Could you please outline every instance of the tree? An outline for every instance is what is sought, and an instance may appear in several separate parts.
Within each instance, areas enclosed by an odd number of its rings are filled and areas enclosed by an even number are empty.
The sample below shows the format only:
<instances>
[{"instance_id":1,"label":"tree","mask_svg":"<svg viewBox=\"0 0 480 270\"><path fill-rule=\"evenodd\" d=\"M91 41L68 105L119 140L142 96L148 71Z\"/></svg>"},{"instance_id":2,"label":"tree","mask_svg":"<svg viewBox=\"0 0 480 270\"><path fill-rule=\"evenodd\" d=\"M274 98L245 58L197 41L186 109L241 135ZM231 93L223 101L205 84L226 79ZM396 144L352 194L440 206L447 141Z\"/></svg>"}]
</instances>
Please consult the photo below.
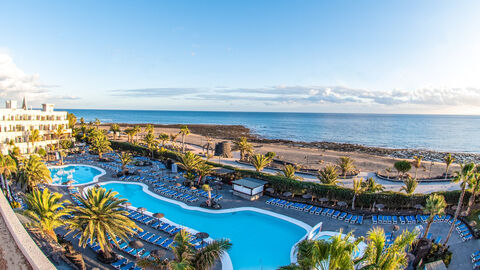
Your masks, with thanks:
<instances>
[{"instance_id":1,"label":"tree","mask_svg":"<svg viewBox=\"0 0 480 270\"><path fill-rule=\"evenodd\" d=\"M338 174L336 166L332 165L326 165L325 167L318 171L318 173L317 178L324 184L332 185L336 185L338 181Z\"/></svg>"},{"instance_id":2,"label":"tree","mask_svg":"<svg viewBox=\"0 0 480 270\"><path fill-rule=\"evenodd\" d=\"M212 189L208 184L205 184L202 186L202 190L206 191L208 194L208 199L207 204L210 206L212 202L211 201L211 193Z\"/></svg>"},{"instance_id":3,"label":"tree","mask_svg":"<svg viewBox=\"0 0 480 270\"><path fill-rule=\"evenodd\" d=\"M63 195L59 193L52 193L46 188L42 191L35 189L31 193L27 193L25 197L25 202L27 206L27 210L23 213L34 221L30 225L37 228L57 241L56 232L53 230L64 225L67 217L71 212L69 207L66 206L71 203L68 201L61 201Z\"/></svg>"},{"instance_id":4,"label":"tree","mask_svg":"<svg viewBox=\"0 0 480 270\"><path fill-rule=\"evenodd\" d=\"M68 128L73 130L74 129L77 122L77 117L72 113L67 113L68 127Z\"/></svg>"},{"instance_id":5,"label":"tree","mask_svg":"<svg viewBox=\"0 0 480 270\"><path fill-rule=\"evenodd\" d=\"M314 269L331 270L354 270L354 253L358 248L358 244L364 239L360 237L354 240L352 233L345 235L339 234L332 237L328 240L308 240L310 239L303 240L297 244L297 264L293 264L288 266L279 267L280 270L310 270Z\"/></svg>"},{"instance_id":6,"label":"tree","mask_svg":"<svg viewBox=\"0 0 480 270\"><path fill-rule=\"evenodd\" d=\"M12 175L13 174L17 172L17 164L13 158L9 155L4 155L0 153L0 171L1 183L2 187L5 191L5 194L7 194L7 198L11 201L12 199L9 191L8 180Z\"/></svg>"},{"instance_id":7,"label":"tree","mask_svg":"<svg viewBox=\"0 0 480 270\"><path fill-rule=\"evenodd\" d=\"M91 150L92 150L98 154L100 160L103 156L103 153L106 153L112 150L110 141L107 139L103 133L97 133L92 139L91 146Z\"/></svg>"},{"instance_id":8,"label":"tree","mask_svg":"<svg viewBox=\"0 0 480 270\"><path fill-rule=\"evenodd\" d=\"M120 126L117 124L113 124L111 125L109 130L113 133L113 139L115 140L117 135L120 133Z\"/></svg>"},{"instance_id":9,"label":"tree","mask_svg":"<svg viewBox=\"0 0 480 270\"><path fill-rule=\"evenodd\" d=\"M364 182L364 186L366 191L368 192L375 193L380 192L384 190L384 188L381 184L377 184L374 179L373 177L369 177L371 178L367 178L366 182Z\"/></svg>"},{"instance_id":10,"label":"tree","mask_svg":"<svg viewBox=\"0 0 480 270\"><path fill-rule=\"evenodd\" d=\"M179 134L181 134L182 138L182 152L185 152L185 143L186 135L187 137L190 133L190 131L186 125L185 125L181 127Z\"/></svg>"},{"instance_id":11,"label":"tree","mask_svg":"<svg viewBox=\"0 0 480 270\"><path fill-rule=\"evenodd\" d=\"M200 156L193 154L195 153L190 152L186 152L186 153L180 156L180 160L178 164L181 168L188 172L192 172L192 173L196 170L198 165L203 162L203 161Z\"/></svg>"},{"instance_id":12,"label":"tree","mask_svg":"<svg viewBox=\"0 0 480 270\"><path fill-rule=\"evenodd\" d=\"M151 157L154 158L154 151L156 147L157 149L158 142L156 139L154 134L152 133L154 132L148 132L143 139L143 141L146 145L148 149L149 149L151 153Z\"/></svg>"},{"instance_id":13,"label":"tree","mask_svg":"<svg viewBox=\"0 0 480 270\"><path fill-rule=\"evenodd\" d=\"M59 148L59 143L60 141L63 137L65 133L65 129L63 125L58 125L57 128L54 133L56 137L57 141L57 148Z\"/></svg>"},{"instance_id":14,"label":"tree","mask_svg":"<svg viewBox=\"0 0 480 270\"><path fill-rule=\"evenodd\" d=\"M135 125L133 128L133 136L135 137L134 144L137 141L138 137L138 135L141 131L141 127L139 125Z\"/></svg>"},{"instance_id":15,"label":"tree","mask_svg":"<svg viewBox=\"0 0 480 270\"><path fill-rule=\"evenodd\" d=\"M63 164L63 157L67 155L66 150L67 152L67 149L71 148L73 144L72 141L68 140L64 140L60 141L61 150L60 151L61 160L61 164Z\"/></svg>"},{"instance_id":16,"label":"tree","mask_svg":"<svg viewBox=\"0 0 480 270\"><path fill-rule=\"evenodd\" d=\"M108 235L118 247L117 236L124 241L128 241L129 237L135 234L136 229L143 231L133 221L128 218L128 214L121 205L128 201L115 196L119 193L99 187L94 187L86 191L85 197L76 195L76 198L82 203L74 207L72 213L73 217L68 221L68 234L80 235L79 246L85 247L88 243L92 243L96 242L100 247L106 259L112 258L112 248L108 240Z\"/></svg>"},{"instance_id":17,"label":"tree","mask_svg":"<svg viewBox=\"0 0 480 270\"><path fill-rule=\"evenodd\" d=\"M473 163L468 163L461 165L461 170L456 172L453 181L456 182L460 182L462 187L462 191L459 198L456 211L455 212L452 224L450 228L444 243L445 245L447 244L453 230L459 214L462 207L463 201L468 183L469 182L471 177L473 177L473 173L475 168L475 164L472 162Z\"/></svg>"},{"instance_id":18,"label":"tree","mask_svg":"<svg viewBox=\"0 0 480 270\"><path fill-rule=\"evenodd\" d=\"M151 124L147 124L144 129L145 133L154 133L154 126Z\"/></svg>"},{"instance_id":19,"label":"tree","mask_svg":"<svg viewBox=\"0 0 480 270\"><path fill-rule=\"evenodd\" d=\"M405 191L408 195L413 194L415 190L418 185L418 180L417 182L416 178L411 178L413 177L408 176L406 180L402 181L404 182L404 186L401 187L400 191Z\"/></svg>"},{"instance_id":20,"label":"tree","mask_svg":"<svg viewBox=\"0 0 480 270\"><path fill-rule=\"evenodd\" d=\"M338 159L337 164L340 169L344 179L345 177L346 179L346 175L349 173L354 171L356 167L354 164L354 160L351 158L347 156L343 156Z\"/></svg>"},{"instance_id":21,"label":"tree","mask_svg":"<svg viewBox=\"0 0 480 270\"><path fill-rule=\"evenodd\" d=\"M198 175L198 181L197 185L201 185L200 184L202 180L204 176L205 177L213 172L213 166L209 165L202 161L203 162L199 162L196 167L196 171Z\"/></svg>"},{"instance_id":22,"label":"tree","mask_svg":"<svg viewBox=\"0 0 480 270\"><path fill-rule=\"evenodd\" d=\"M29 191L36 189L39 184L48 184L52 181L50 172L46 165L42 161L40 157L36 155L30 155L30 156L19 169L19 173L16 181L20 183L21 187Z\"/></svg>"},{"instance_id":23,"label":"tree","mask_svg":"<svg viewBox=\"0 0 480 270\"><path fill-rule=\"evenodd\" d=\"M101 124L101 121L97 118L96 117L93 124L96 126L97 130Z\"/></svg>"},{"instance_id":24,"label":"tree","mask_svg":"<svg viewBox=\"0 0 480 270\"><path fill-rule=\"evenodd\" d=\"M441 216L445 213L445 209L447 206L444 196L437 194L432 194L427 198L426 203L424 210L425 214L429 214L429 217L427 221L427 225L424 233L424 237L427 237L427 235L434 220L434 216L437 215Z\"/></svg>"},{"instance_id":25,"label":"tree","mask_svg":"<svg viewBox=\"0 0 480 270\"><path fill-rule=\"evenodd\" d=\"M473 174L473 175L468 183L468 189L471 193L467 206L466 214L469 215L471 211L471 209L475 201L476 196L480 190L480 165L477 165Z\"/></svg>"},{"instance_id":26,"label":"tree","mask_svg":"<svg viewBox=\"0 0 480 270\"><path fill-rule=\"evenodd\" d=\"M413 159L414 159L412 163L415 168L415 179L417 179L417 172L419 168L423 167L422 164L422 162L423 156L414 156Z\"/></svg>"},{"instance_id":27,"label":"tree","mask_svg":"<svg viewBox=\"0 0 480 270\"><path fill-rule=\"evenodd\" d=\"M122 174L123 172L124 174L126 170L126 166L133 161L132 156L130 153L126 152L122 152L118 154L117 155L121 163Z\"/></svg>"},{"instance_id":28,"label":"tree","mask_svg":"<svg viewBox=\"0 0 480 270\"><path fill-rule=\"evenodd\" d=\"M240 139L239 140L234 142L234 143L238 148L240 152L240 160L242 161L246 160L246 155L249 154L253 153L253 148L252 144L248 142L246 137L240 137Z\"/></svg>"},{"instance_id":29,"label":"tree","mask_svg":"<svg viewBox=\"0 0 480 270\"><path fill-rule=\"evenodd\" d=\"M162 145L162 147L165 147L165 145L169 140L169 135L165 133L160 133L158 137L158 139Z\"/></svg>"},{"instance_id":30,"label":"tree","mask_svg":"<svg viewBox=\"0 0 480 270\"><path fill-rule=\"evenodd\" d=\"M186 230L183 229L175 235L172 250L174 257L173 259L164 258L144 259L137 261L137 265L145 269L160 270L211 270L218 260L230 249L232 245L229 240L224 239L212 241L202 248L197 250L190 242L192 235Z\"/></svg>"},{"instance_id":31,"label":"tree","mask_svg":"<svg viewBox=\"0 0 480 270\"><path fill-rule=\"evenodd\" d=\"M34 129L31 133L29 137L29 141L30 141L35 152L35 143L41 140L42 138L41 134L40 136L40 131L38 129Z\"/></svg>"},{"instance_id":32,"label":"tree","mask_svg":"<svg viewBox=\"0 0 480 270\"><path fill-rule=\"evenodd\" d=\"M402 179L403 179L404 174L408 172L411 168L411 163L405 160L403 160L394 163L394 168L397 170L399 178Z\"/></svg>"},{"instance_id":33,"label":"tree","mask_svg":"<svg viewBox=\"0 0 480 270\"><path fill-rule=\"evenodd\" d=\"M263 170L264 168L270 164L272 160L268 157L262 154L256 154L252 156L251 157L251 163L255 168L257 172L259 172Z\"/></svg>"},{"instance_id":34,"label":"tree","mask_svg":"<svg viewBox=\"0 0 480 270\"><path fill-rule=\"evenodd\" d=\"M173 148L176 149L177 149L176 141L179 135L180 134L170 134L169 137L170 135L170 140Z\"/></svg>"},{"instance_id":35,"label":"tree","mask_svg":"<svg viewBox=\"0 0 480 270\"><path fill-rule=\"evenodd\" d=\"M352 200L352 210L355 210L355 203L356 197L365 191L365 189L363 185L363 178L357 178L353 180L353 192L354 194Z\"/></svg>"},{"instance_id":36,"label":"tree","mask_svg":"<svg viewBox=\"0 0 480 270\"><path fill-rule=\"evenodd\" d=\"M445 174L445 179L449 178L448 177L448 175L449 169L451 165L455 160L455 158L449 153L445 156L444 157L444 161L446 165Z\"/></svg>"},{"instance_id":37,"label":"tree","mask_svg":"<svg viewBox=\"0 0 480 270\"><path fill-rule=\"evenodd\" d=\"M377 227L370 230L367 234L366 243L367 241L367 247L363 256L356 262L362 266L357 269L368 270L385 270L404 269L408 263L407 253L418 234L416 231L411 231L405 230L396 238L391 246L385 248L385 243L386 237L383 228Z\"/></svg>"},{"instance_id":38,"label":"tree","mask_svg":"<svg viewBox=\"0 0 480 270\"><path fill-rule=\"evenodd\" d=\"M127 128L123 131L127 134L127 140L130 144L131 143L133 142L133 138L135 135L135 130L132 128Z\"/></svg>"},{"instance_id":39,"label":"tree","mask_svg":"<svg viewBox=\"0 0 480 270\"><path fill-rule=\"evenodd\" d=\"M283 169L279 172L278 171L277 175L285 177L290 179L297 180L303 180L303 178L299 176L295 175L296 171L296 167L294 165L286 164L288 165L284 165Z\"/></svg>"}]
</instances>

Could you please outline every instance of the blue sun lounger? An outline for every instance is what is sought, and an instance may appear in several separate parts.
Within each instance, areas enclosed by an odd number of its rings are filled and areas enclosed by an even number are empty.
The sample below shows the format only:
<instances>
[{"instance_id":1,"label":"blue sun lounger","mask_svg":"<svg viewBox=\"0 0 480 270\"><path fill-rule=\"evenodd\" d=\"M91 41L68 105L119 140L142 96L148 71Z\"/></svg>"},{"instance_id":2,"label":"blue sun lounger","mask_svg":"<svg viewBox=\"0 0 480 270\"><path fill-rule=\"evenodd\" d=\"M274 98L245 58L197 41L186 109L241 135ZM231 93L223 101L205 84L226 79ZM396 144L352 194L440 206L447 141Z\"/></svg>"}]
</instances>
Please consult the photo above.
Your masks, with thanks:
<instances>
[{"instance_id":1,"label":"blue sun lounger","mask_svg":"<svg viewBox=\"0 0 480 270\"><path fill-rule=\"evenodd\" d=\"M340 211L337 210L337 212L336 210L332 216L332 218L337 219L340 214Z\"/></svg>"},{"instance_id":2,"label":"blue sun lounger","mask_svg":"<svg viewBox=\"0 0 480 270\"><path fill-rule=\"evenodd\" d=\"M314 206L310 209L309 213L312 214L314 214L316 210L318 207Z\"/></svg>"},{"instance_id":3,"label":"blue sun lounger","mask_svg":"<svg viewBox=\"0 0 480 270\"><path fill-rule=\"evenodd\" d=\"M153 244L160 246L162 246L160 245L168 239L169 238L163 238L163 237L159 239L155 242Z\"/></svg>"},{"instance_id":4,"label":"blue sun lounger","mask_svg":"<svg viewBox=\"0 0 480 270\"><path fill-rule=\"evenodd\" d=\"M134 249L132 247L128 247L124 249L124 253L125 252L130 254Z\"/></svg>"},{"instance_id":5,"label":"blue sun lounger","mask_svg":"<svg viewBox=\"0 0 480 270\"><path fill-rule=\"evenodd\" d=\"M315 215L321 215L321 214L323 210L323 208L319 207L315 210Z\"/></svg>"},{"instance_id":6,"label":"blue sun lounger","mask_svg":"<svg viewBox=\"0 0 480 270\"><path fill-rule=\"evenodd\" d=\"M119 269L122 270L128 270L132 269L135 265L135 264L134 262L130 262L124 266Z\"/></svg>"},{"instance_id":7,"label":"blue sun lounger","mask_svg":"<svg viewBox=\"0 0 480 270\"><path fill-rule=\"evenodd\" d=\"M372 216L372 222L373 224L377 224L378 220L377 216L373 215L375 216Z\"/></svg>"},{"instance_id":8,"label":"blue sun lounger","mask_svg":"<svg viewBox=\"0 0 480 270\"><path fill-rule=\"evenodd\" d=\"M397 216L393 216L392 219L393 224L397 224L398 220L398 217Z\"/></svg>"},{"instance_id":9,"label":"blue sun lounger","mask_svg":"<svg viewBox=\"0 0 480 270\"><path fill-rule=\"evenodd\" d=\"M480 255L480 250L477 251L471 254L471 258L473 258Z\"/></svg>"},{"instance_id":10,"label":"blue sun lounger","mask_svg":"<svg viewBox=\"0 0 480 270\"><path fill-rule=\"evenodd\" d=\"M350 221L351 224L355 224L357 220L357 216L355 215L354 214Z\"/></svg>"},{"instance_id":11,"label":"blue sun lounger","mask_svg":"<svg viewBox=\"0 0 480 270\"><path fill-rule=\"evenodd\" d=\"M343 212L342 212L338 218L339 220L343 220L347 215L347 213Z\"/></svg>"},{"instance_id":12,"label":"blue sun lounger","mask_svg":"<svg viewBox=\"0 0 480 270\"><path fill-rule=\"evenodd\" d=\"M143 258L148 258L150 256L151 252L149 251L144 252L141 256L140 254L140 258L145 259Z\"/></svg>"},{"instance_id":13,"label":"blue sun lounger","mask_svg":"<svg viewBox=\"0 0 480 270\"><path fill-rule=\"evenodd\" d=\"M170 246L174 241L171 239L166 240L168 241L163 242L160 246L164 248L168 249Z\"/></svg>"},{"instance_id":14,"label":"blue sun lounger","mask_svg":"<svg viewBox=\"0 0 480 270\"><path fill-rule=\"evenodd\" d=\"M348 214L346 218L345 217L345 222L348 222L346 223L350 222L351 218L352 218L352 214Z\"/></svg>"},{"instance_id":15,"label":"blue sun lounger","mask_svg":"<svg viewBox=\"0 0 480 270\"><path fill-rule=\"evenodd\" d=\"M357 223L361 225L362 223L363 225L363 216L358 216Z\"/></svg>"},{"instance_id":16,"label":"blue sun lounger","mask_svg":"<svg viewBox=\"0 0 480 270\"><path fill-rule=\"evenodd\" d=\"M401 224L405 224L405 217L403 216L399 216L399 219Z\"/></svg>"},{"instance_id":17,"label":"blue sun lounger","mask_svg":"<svg viewBox=\"0 0 480 270\"><path fill-rule=\"evenodd\" d=\"M123 258L111 264L111 266L112 266L117 269L120 269L121 266L128 262L129 261L125 258Z\"/></svg>"},{"instance_id":18,"label":"blue sun lounger","mask_svg":"<svg viewBox=\"0 0 480 270\"><path fill-rule=\"evenodd\" d=\"M157 235L155 236L148 240L150 241L147 242L154 243L163 237L159 236L161 235Z\"/></svg>"}]
</instances>

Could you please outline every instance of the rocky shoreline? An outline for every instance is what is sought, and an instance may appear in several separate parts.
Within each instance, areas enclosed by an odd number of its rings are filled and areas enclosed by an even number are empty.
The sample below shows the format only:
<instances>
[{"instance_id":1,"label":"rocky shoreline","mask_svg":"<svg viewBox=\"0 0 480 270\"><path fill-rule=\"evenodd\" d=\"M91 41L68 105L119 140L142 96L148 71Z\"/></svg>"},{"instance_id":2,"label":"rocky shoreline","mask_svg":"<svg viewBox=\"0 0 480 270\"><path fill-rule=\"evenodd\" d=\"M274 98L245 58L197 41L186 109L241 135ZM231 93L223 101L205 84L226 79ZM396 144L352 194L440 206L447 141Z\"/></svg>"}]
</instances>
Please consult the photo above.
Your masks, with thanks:
<instances>
[{"instance_id":1,"label":"rocky shoreline","mask_svg":"<svg viewBox=\"0 0 480 270\"><path fill-rule=\"evenodd\" d=\"M265 138L257 134L252 133L250 129L241 125L227 125L205 124L186 124L192 133L216 139L227 140L235 140L241 137L247 137L251 142L261 144L276 144L294 147L345 152L355 152L368 154L378 156L405 159L411 159L415 156L424 156L424 161L435 162L443 162L443 157L449 152L443 152L421 149L395 149L378 147L374 147L356 144L328 142L307 142ZM480 163L480 154L468 153L455 153L451 152L452 156L456 158L456 162L471 162ZM154 124L155 127L162 128L180 128L185 124ZM137 125L144 127L148 124L139 124L117 123L122 127Z\"/></svg>"}]
</instances>

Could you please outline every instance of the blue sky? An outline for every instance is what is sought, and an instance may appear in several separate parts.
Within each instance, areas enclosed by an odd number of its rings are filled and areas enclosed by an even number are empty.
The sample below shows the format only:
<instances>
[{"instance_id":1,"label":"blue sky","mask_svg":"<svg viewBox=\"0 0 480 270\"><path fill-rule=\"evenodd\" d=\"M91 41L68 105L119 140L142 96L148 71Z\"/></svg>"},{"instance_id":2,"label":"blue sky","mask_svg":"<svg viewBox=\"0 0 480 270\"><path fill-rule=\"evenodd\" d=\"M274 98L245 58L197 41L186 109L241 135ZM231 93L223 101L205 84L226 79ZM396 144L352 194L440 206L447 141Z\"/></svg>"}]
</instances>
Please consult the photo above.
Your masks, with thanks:
<instances>
[{"instance_id":1,"label":"blue sky","mask_svg":"<svg viewBox=\"0 0 480 270\"><path fill-rule=\"evenodd\" d=\"M193 1L0 1L0 95L3 99L27 95L34 105L45 101L52 102L63 108L96 108L129 109L275 111L322 112L435 113L480 114L480 29L480 1L247 1Z\"/></svg>"}]
</instances>

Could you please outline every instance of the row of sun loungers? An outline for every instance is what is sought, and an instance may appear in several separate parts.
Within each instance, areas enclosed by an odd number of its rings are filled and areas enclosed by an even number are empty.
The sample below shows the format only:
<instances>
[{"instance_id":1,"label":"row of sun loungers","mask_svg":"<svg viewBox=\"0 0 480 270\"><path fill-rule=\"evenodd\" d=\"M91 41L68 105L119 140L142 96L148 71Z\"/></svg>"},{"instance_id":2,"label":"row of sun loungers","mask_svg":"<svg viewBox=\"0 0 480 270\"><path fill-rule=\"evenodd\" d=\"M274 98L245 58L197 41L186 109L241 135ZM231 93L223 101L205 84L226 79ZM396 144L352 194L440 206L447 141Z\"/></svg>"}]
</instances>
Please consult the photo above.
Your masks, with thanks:
<instances>
[{"instance_id":1,"label":"row of sun loungers","mask_svg":"<svg viewBox=\"0 0 480 270\"><path fill-rule=\"evenodd\" d=\"M180 199L181 200L192 203L198 201L198 198L192 195L187 194L180 192L175 191L165 187L158 187L154 189L154 192L158 193L162 195L176 199Z\"/></svg>"},{"instance_id":2,"label":"row of sun loungers","mask_svg":"<svg viewBox=\"0 0 480 270\"><path fill-rule=\"evenodd\" d=\"M297 203L279 199L272 198L268 200L267 199L266 203L272 205L281 207L289 209L293 209L305 212L316 215L321 215L331 217L335 219L342 220L348 223L353 224L363 224L363 215L356 215L341 211L329 208L320 207L302 203Z\"/></svg>"}]
</instances>

